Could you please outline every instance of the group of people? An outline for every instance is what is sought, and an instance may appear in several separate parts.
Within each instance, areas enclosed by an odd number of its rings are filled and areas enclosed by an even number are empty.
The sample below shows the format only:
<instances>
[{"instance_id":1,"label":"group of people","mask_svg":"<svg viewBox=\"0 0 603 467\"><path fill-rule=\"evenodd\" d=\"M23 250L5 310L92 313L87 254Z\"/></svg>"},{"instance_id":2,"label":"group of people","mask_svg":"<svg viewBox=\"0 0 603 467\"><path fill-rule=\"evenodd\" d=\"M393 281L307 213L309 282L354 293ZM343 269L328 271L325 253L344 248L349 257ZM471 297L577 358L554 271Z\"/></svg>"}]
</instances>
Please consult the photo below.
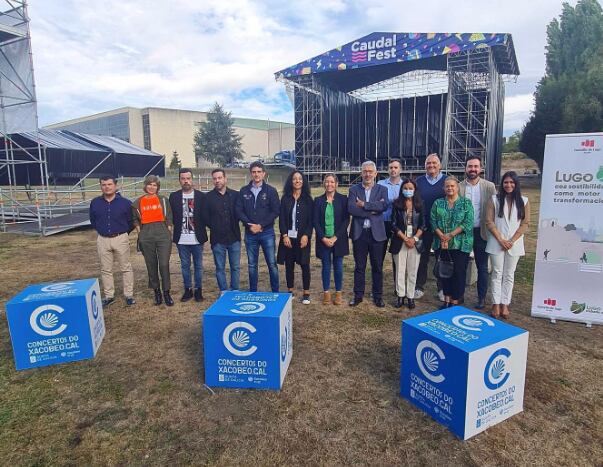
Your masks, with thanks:
<instances>
[{"instance_id":1,"label":"group of people","mask_svg":"<svg viewBox=\"0 0 603 467\"><path fill-rule=\"evenodd\" d=\"M294 293L296 264L300 267L302 279L301 303L310 304L310 264L312 235L315 234L315 254L322 263L322 304L342 305L343 301L343 261L350 251L349 242L351 238L354 261L353 295L348 305L357 307L364 299L367 261L371 265L372 299L377 307L383 308L383 264L388 251L392 258L396 307L415 308L415 300L424 296L432 248L436 259L434 271L443 308L463 303L469 257L472 252L477 268L477 309L484 309L489 282L492 294L492 316L508 318L517 261L524 253L523 236L529 226L529 203L521 193L518 177L514 172L504 173L498 192L493 184L481 177L482 167L480 157L468 157L465 180L443 175L438 154L429 154L425 163L426 173L415 180L401 177L401 162L395 159L389 161L387 178L378 182L375 162L367 161L362 164L361 183L351 186L347 196L338 192L338 177L332 173L323 176L324 193L313 200L308 181L302 172L295 170L288 176L280 200L277 190L265 181L266 173L263 163L255 162L249 166L251 181L237 192L228 187L226 172L220 168L212 170L214 189L204 194L194 188L191 169L181 169L178 176L181 189L165 197L160 194L160 179L149 175L144 182L144 195L132 203L118 194L114 177L103 177L100 181L102 194L90 203L90 220L97 233L105 307L114 301L113 263L115 258L122 272L127 306L134 304L132 267L130 263L128 234L135 228L138 232L138 248L143 254L156 304L172 305L169 263L172 242L176 244L180 258L184 289L181 301L202 300L203 248L209 237L215 265L216 280L220 291L239 290L241 242L240 224L244 225L244 240L247 254L250 292L257 291L259 251L261 247L268 268L271 291L279 292L279 264L284 266L288 292ZM280 237L277 248L274 224L278 221ZM226 257L230 266L230 281L226 276ZM334 279L334 294L331 290L332 274Z\"/></svg>"}]
</instances>

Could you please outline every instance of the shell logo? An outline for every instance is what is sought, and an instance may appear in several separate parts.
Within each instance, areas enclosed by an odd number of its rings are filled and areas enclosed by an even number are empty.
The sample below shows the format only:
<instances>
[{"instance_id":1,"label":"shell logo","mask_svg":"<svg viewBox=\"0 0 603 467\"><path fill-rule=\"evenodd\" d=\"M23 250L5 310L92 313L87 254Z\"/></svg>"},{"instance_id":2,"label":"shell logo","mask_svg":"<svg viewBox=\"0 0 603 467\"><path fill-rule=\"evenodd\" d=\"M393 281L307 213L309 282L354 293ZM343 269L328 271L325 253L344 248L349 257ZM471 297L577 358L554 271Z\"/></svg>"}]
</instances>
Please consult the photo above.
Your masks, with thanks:
<instances>
[{"instance_id":1,"label":"shell logo","mask_svg":"<svg viewBox=\"0 0 603 467\"><path fill-rule=\"evenodd\" d=\"M55 336L63 332L67 328L66 324L59 324L59 314L63 313L64 309L59 306L50 304L48 305L43 305L36 308L32 313L30 317L30 325L34 332L43 336Z\"/></svg>"},{"instance_id":2,"label":"shell logo","mask_svg":"<svg viewBox=\"0 0 603 467\"><path fill-rule=\"evenodd\" d=\"M508 358L511 356L511 352L506 348L500 348L491 355L485 366L484 373L484 382L487 388L491 390L496 390L506 383L510 375L510 373L506 370L508 366L507 363Z\"/></svg>"},{"instance_id":3,"label":"shell logo","mask_svg":"<svg viewBox=\"0 0 603 467\"><path fill-rule=\"evenodd\" d=\"M253 345L249 346L251 338L250 335L256 332L256 328L248 322L232 322L224 329L223 336L223 343L227 350L234 355L239 356L249 356L253 354L257 351L257 346Z\"/></svg>"},{"instance_id":4,"label":"shell logo","mask_svg":"<svg viewBox=\"0 0 603 467\"><path fill-rule=\"evenodd\" d=\"M416 358L419 369L427 379L435 383L440 383L445 380L445 376L441 372L437 373L440 368L440 362L445 359L445 355L441 348L434 342L427 340L423 340L417 345L416 352Z\"/></svg>"},{"instance_id":5,"label":"shell logo","mask_svg":"<svg viewBox=\"0 0 603 467\"><path fill-rule=\"evenodd\" d=\"M473 315L459 315L452 318L452 323L458 327L466 330L475 331L482 331L482 326L486 324L491 327L495 326L494 322L491 319L479 316Z\"/></svg>"}]
</instances>

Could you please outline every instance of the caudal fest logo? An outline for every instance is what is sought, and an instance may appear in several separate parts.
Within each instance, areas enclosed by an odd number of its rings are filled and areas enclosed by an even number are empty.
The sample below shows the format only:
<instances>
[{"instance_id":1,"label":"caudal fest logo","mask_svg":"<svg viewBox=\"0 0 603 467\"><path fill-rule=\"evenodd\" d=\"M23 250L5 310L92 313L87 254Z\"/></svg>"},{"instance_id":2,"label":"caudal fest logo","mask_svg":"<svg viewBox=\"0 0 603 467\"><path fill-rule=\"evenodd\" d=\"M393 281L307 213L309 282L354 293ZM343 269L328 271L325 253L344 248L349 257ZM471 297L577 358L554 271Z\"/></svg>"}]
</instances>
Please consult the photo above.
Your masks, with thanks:
<instances>
[{"instance_id":1,"label":"caudal fest logo","mask_svg":"<svg viewBox=\"0 0 603 467\"><path fill-rule=\"evenodd\" d=\"M251 334L256 333L256 328L248 322L233 322L224 329L223 336L223 343L227 350L234 355L239 356L249 356L253 354L257 351L257 346L251 345Z\"/></svg>"},{"instance_id":2,"label":"caudal fest logo","mask_svg":"<svg viewBox=\"0 0 603 467\"><path fill-rule=\"evenodd\" d=\"M423 340L418 345L416 349L416 358L419 369L424 376L429 380L435 383L440 383L444 381L445 377L442 373L440 368L442 360L445 360L445 355L441 348L434 342L427 340Z\"/></svg>"},{"instance_id":3,"label":"caudal fest logo","mask_svg":"<svg viewBox=\"0 0 603 467\"><path fill-rule=\"evenodd\" d=\"M40 335L47 337L55 336L61 334L68 326L60 323L60 315L65 311L62 307L50 304L48 305L43 305L36 308L32 313L30 317L30 325L34 332Z\"/></svg>"},{"instance_id":4,"label":"caudal fest logo","mask_svg":"<svg viewBox=\"0 0 603 467\"><path fill-rule=\"evenodd\" d=\"M475 331L482 331L482 326L485 324L490 327L494 327L495 323L491 319L484 317L473 315L458 315L452 318L452 323L456 326L466 330Z\"/></svg>"},{"instance_id":5,"label":"caudal fest logo","mask_svg":"<svg viewBox=\"0 0 603 467\"><path fill-rule=\"evenodd\" d=\"M484 373L484 382L487 388L491 390L496 390L506 383L510 375L508 368L509 364L507 359L511 356L511 352L506 348L500 348L491 355L485 366Z\"/></svg>"}]
</instances>

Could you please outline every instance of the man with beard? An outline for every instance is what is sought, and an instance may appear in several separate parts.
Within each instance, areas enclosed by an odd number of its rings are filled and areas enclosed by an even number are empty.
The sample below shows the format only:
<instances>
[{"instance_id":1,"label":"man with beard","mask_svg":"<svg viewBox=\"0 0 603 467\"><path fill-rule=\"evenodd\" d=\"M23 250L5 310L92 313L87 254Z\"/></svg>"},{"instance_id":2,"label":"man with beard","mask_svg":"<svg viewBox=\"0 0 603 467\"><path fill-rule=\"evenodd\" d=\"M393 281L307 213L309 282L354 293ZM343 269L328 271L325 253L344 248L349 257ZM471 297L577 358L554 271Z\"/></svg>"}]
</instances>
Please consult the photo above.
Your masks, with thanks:
<instances>
[{"instance_id":1,"label":"man with beard","mask_svg":"<svg viewBox=\"0 0 603 467\"><path fill-rule=\"evenodd\" d=\"M487 203L496 192L495 185L491 182L480 177L482 169L481 160L478 156L470 156L466 161L466 178L460 185L460 196L463 196L471 200L473 206L474 212L473 252L478 274L477 284L478 300L475 307L482 310L485 306L485 302L488 286L488 255L486 249L488 235L487 234L486 219Z\"/></svg>"},{"instance_id":2,"label":"man with beard","mask_svg":"<svg viewBox=\"0 0 603 467\"><path fill-rule=\"evenodd\" d=\"M202 268L203 246L207 239L206 229L201 214L204 202L202 192L193 188L192 170L183 168L179 170L179 182L182 189L170 194L169 200L173 215L174 226L173 235L173 242L176 243L181 263L181 268L184 285L184 292L180 302L185 302L194 297L197 302L203 301L202 290ZM191 273L191 256L193 260L195 287L193 294Z\"/></svg>"},{"instance_id":3,"label":"man with beard","mask_svg":"<svg viewBox=\"0 0 603 467\"><path fill-rule=\"evenodd\" d=\"M239 290L240 271L241 235L235 207L239 192L227 187L227 178L224 169L217 168L212 171L212 177L215 188L205 195L205 204L204 215L205 223L210 230L210 241L216 269L216 279L221 292L228 290ZM227 254L230 267L230 283L227 282L225 267Z\"/></svg>"}]
</instances>

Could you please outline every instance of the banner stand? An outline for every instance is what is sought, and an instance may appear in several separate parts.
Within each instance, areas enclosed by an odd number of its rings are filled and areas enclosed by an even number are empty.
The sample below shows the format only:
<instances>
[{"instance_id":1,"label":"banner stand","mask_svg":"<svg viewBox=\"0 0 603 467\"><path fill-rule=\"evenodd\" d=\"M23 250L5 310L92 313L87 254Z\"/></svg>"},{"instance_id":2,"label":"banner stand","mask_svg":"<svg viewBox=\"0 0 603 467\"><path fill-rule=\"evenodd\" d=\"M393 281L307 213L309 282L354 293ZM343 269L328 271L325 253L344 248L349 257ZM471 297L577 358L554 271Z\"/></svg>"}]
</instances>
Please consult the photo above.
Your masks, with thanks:
<instances>
[{"instance_id":1,"label":"banner stand","mask_svg":"<svg viewBox=\"0 0 603 467\"><path fill-rule=\"evenodd\" d=\"M603 224L603 133L547 135L546 140L542 178L540 210L531 315L548 319L555 324L557 319L583 323L589 328L594 324L603 324Z\"/></svg>"}]
</instances>

